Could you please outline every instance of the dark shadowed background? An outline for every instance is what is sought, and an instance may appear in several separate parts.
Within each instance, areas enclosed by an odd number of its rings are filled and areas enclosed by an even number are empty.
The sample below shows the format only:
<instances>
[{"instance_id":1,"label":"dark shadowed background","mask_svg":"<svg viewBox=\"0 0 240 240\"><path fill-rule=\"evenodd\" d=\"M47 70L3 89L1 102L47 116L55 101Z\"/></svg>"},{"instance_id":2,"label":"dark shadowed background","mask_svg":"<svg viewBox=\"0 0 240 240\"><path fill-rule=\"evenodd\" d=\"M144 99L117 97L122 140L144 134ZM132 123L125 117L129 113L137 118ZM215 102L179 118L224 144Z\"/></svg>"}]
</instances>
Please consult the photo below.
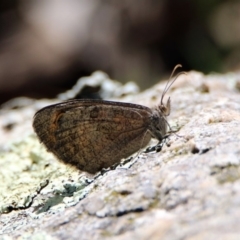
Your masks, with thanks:
<instances>
[{"instance_id":1,"label":"dark shadowed background","mask_svg":"<svg viewBox=\"0 0 240 240\"><path fill-rule=\"evenodd\" d=\"M124 82L131 80L136 82L143 89L152 85L163 77L168 77L174 66L180 62L183 66L183 70L197 70L205 73L233 71L238 70L240 66L240 1L200 0L131 0L127 1L81 0L43 0L39 1L29 0L2 0L0 4L0 102L2 103L14 97L21 96L26 96L38 98L47 97L53 97L71 87L79 77L89 75L96 70L103 70L112 78Z\"/></svg>"}]
</instances>

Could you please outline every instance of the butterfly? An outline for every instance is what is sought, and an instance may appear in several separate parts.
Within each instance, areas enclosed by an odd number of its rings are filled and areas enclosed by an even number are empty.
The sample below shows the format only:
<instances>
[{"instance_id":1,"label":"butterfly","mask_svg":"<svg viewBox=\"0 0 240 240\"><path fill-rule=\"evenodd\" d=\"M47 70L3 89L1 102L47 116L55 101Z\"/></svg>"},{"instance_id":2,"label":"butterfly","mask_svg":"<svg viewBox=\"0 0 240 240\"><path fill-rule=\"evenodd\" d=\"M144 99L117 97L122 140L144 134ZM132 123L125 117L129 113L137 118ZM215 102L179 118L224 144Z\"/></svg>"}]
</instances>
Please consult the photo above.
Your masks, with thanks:
<instances>
[{"instance_id":1,"label":"butterfly","mask_svg":"<svg viewBox=\"0 0 240 240\"><path fill-rule=\"evenodd\" d=\"M166 104L163 103L163 97L176 79L176 78L171 83L167 83L163 92L160 103L157 107L151 108L141 105L128 103L99 100L89 100L85 99L71 100L48 106L40 110L35 114L33 122L33 127L39 139L46 147L51 152L59 159L65 163L72 165L83 171L93 174L103 169L108 168L120 162L122 158L126 158L147 145L152 138L157 139L160 144L167 135L168 126L167 117L170 113L171 106L169 97Z\"/></svg>"}]
</instances>

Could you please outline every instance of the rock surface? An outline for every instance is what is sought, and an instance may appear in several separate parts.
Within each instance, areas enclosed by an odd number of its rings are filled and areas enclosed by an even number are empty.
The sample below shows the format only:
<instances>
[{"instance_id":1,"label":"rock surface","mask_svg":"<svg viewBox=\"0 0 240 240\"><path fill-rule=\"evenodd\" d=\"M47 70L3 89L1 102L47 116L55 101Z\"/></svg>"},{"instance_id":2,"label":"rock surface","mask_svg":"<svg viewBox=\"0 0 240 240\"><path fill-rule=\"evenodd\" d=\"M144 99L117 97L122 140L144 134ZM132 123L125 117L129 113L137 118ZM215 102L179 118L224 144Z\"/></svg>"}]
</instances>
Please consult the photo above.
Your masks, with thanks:
<instances>
[{"instance_id":1,"label":"rock surface","mask_svg":"<svg viewBox=\"0 0 240 240\"><path fill-rule=\"evenodd\" d=\"M240 209L240 100L239 83L240 75L236 73L231 73L224 75L212 75L206 76L197 72L189 72L186 76L182 74L169 91L172 102L171 114L169 118L169 124L175 129L180 129L176 134L172 134L169 139L169 146L164 145L162 151L146 153L140 151L128 162L119 166L115 170L107 171L96 176L91 176L63 164L58 161L40 145L31 127L32 117L37 109L57 101L43 100L37 102L25 99L27 103L17 109L1 109L0 116L1 133L0 164L0 232L2 239L30 238L35 239L109 239L161 239L165 240L176 239L239 239L240 233L239 225ZM156 85L152 88L138 95L129 95L115 100L136 103L151 107L158 104L166 82Z\"/></svg>"}]
</instances>

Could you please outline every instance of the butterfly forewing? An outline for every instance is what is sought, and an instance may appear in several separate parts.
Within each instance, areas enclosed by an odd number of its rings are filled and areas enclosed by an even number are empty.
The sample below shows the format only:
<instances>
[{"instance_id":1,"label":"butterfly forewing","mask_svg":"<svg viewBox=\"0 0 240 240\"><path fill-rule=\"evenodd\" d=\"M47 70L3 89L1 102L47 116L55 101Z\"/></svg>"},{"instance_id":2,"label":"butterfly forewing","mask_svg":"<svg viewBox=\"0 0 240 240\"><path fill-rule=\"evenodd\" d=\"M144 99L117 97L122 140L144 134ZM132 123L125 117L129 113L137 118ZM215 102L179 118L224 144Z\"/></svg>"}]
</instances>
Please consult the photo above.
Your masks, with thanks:
<instances>
[{"instance_id":1,"label":"butterfly forewing","mask_svg":"<svg viewBox=\"0 0 240 240\"><path fill-rule=\"evenodd\" d=\"M150 141L151 137L148 129L151 119L151 109L140 105L125 103L120 103L104 101L88 100L74 100L67 102L49 106L37 112L35 116L33 125L35 130L41 141L51 151L60 159L65 162L76 166L80 169L87 172L94 173L104 168L110 167L114 164L119 163L121 159L127 157L146 145Z\"/></svg>"}]
</instances>

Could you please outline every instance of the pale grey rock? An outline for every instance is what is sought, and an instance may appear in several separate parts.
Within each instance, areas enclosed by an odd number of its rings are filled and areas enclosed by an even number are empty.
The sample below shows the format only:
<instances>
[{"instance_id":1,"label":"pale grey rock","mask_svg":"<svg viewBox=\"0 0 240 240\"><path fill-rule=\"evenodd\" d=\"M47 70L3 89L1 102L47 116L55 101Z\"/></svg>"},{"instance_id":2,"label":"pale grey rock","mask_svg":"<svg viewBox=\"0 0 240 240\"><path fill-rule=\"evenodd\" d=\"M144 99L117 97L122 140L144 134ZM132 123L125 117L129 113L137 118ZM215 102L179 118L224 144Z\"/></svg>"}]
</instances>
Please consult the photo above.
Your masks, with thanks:
<instances>
[{"instance_id":1,"label":"pale grey rock","mask_svg":"<svg viewBox=\"0 0 240 240\"><path fill-rule=\"evenodd\" d=\"M22 117L12 129L5 133L6 140L2 142L0 161L0 201L2 214L0 220L0 233L13 239L26 237L31 233L33 237L43 236L53 239L159 239L167 240L174 239L238 239L240 235L239 223L240 209L240 93L238 88L239 74L213 75L206 76L196 72L191 72L186 76L181 76L169 92L172 102L172 111L168 121L173 129L179 129L177 135L172 134L169 140L169 146L165 145L161 152L144 153L140 151L129 163L118 166L115 170L107 171L103 174L96 177L82 173L59 162L39 144L31 128L31 119L24 107L20 110L10 110L11 114L22 114ZM161 83L148 90L135 96L129 95L118 100L141 104L151 107L158 104L165 84ZM32 113L47 102L46 100L40 104L30 106ZM27 137L20 134L21 124L25 124L24 133L30 132ZM4 116L0 115L0 125L3 121ZM2 134L7 130L2 126ZM17 133L18 142L14 141Z\"/></svg>"}]
</instances>

